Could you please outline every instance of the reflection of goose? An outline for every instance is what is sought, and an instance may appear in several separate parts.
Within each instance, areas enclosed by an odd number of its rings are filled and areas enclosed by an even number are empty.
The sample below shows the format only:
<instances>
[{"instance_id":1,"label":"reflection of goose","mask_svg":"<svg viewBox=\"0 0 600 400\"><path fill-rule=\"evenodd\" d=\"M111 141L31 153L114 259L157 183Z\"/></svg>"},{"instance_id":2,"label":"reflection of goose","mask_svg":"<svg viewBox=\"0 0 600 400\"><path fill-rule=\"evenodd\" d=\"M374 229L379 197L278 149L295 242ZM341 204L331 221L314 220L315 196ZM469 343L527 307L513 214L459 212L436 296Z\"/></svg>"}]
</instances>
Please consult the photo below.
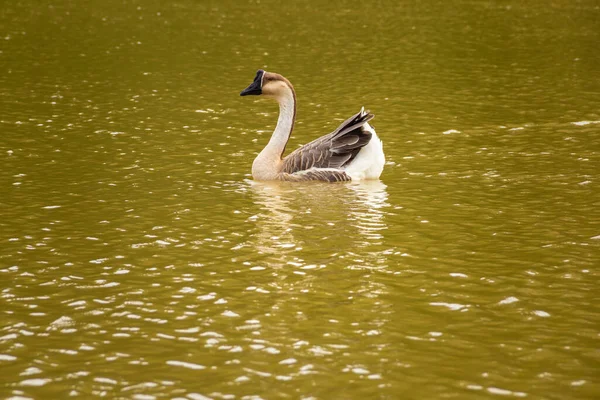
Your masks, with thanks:
<instances>
[{"instance_id":1,"label":"reflection of goose","mask_svg":"<svg viewBox=\"0 0 600 400\"><path fill-rule=\"evenodd\" d=\"M292 85L287 79L280 75L259 70L254 80L240 95L264 95L274 99L279 103L280 113L276 127L268 144L253 162L252 173L255 180L264 181L282 180L287 181L310 181L314 180L330 182L371 179L378 179L382 172L385 161L382 143L368 122L374 117L363 109L340 125L336 130L305 145L283 158L285 148L293 129L296 113L296 96Z\"/></svg>"},{"instance_id":2,"label":"reflection of goose","mask_svg":"<svg viewBox=\"0 0 600 400\"><path fill-rule=\"evenodd\" d=\"M275 182L261 183L263 182L251 182L250 186L255 195L255 202L260 206L261 210L257 219L257 223L260 230L256 238L257 240L254 245L260 253L265 254L277 253L282 249L295 247L295 241L291 227L294 211L289 203L290 199L286 197L286 190Z\"/></svg>"},{"instance_id":3,"label":"reflection of goose","mask_svg":"<svg viewBox=\"0 0 600 400\"><path fill-rule=\"evenodd\" d=\"M380 243L383 237L382 233L387 228L384 209L388 206L386 185L379 181L362 181L345 185L330 185L310 183L291 184L286 182L251 182L250 187L254 195L254 201L260 208L260 212L254 219L259 229L254 245L262 254L278 254L287 253L287 249L291 249L308 246L311 248L324 240L336 240L337 250L344 251ZM343 237L343 240L334 239Z\"/></svg>"},{"instance_id":4,"label":"reflection of goose","mask_svg":"<svg viewBox=\"0 0 600 400\"><path fill-rule=\"evenodd\" d=\"M386 190L387 186L380 181L364 181L357 183L348 185L347 187L354 191L361 203L373 209L378 209L390 205L386 202L388 195Z\"/></svg>"},{"instance_id":5,"label":"reflection of goose","mask_svg":"<svg viewBox=\"0 0 600 400\"><path fill-rule=\"evenodd\" d=\"M353 184L347 186L356 193L361 207L352 211L351 214L356 222L356 226L368 241L379 240L383 238L382 231L388 228L384 220L384 211L381 209L390 205L386 202L388 195L386 189L386 185L379 181L366 181Z\"/></svg>"}]
</instances>

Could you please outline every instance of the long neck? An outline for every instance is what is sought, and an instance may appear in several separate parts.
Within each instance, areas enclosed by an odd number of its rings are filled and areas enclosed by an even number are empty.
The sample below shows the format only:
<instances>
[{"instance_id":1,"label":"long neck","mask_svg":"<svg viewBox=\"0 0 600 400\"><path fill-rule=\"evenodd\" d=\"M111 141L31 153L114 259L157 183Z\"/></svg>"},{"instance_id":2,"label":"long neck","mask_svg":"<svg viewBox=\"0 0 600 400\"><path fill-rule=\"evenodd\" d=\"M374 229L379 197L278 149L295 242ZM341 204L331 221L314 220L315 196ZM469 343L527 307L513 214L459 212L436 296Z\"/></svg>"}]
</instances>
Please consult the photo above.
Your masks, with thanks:
<instances>
[{"instance_id":1,"label":"long neck","mask_svg":"<svg viewBox=\"0 0 600 400\"><path fill-rule=\"evenodd\" d=\"M291 135L294 125L296 110L296 104L295 93L292 87L288 87L275 99L278 101L280 110L276 127L269 142L264 150L277 155L281 158L285 150L288 141Z\"/></svg>"}]
</instances>

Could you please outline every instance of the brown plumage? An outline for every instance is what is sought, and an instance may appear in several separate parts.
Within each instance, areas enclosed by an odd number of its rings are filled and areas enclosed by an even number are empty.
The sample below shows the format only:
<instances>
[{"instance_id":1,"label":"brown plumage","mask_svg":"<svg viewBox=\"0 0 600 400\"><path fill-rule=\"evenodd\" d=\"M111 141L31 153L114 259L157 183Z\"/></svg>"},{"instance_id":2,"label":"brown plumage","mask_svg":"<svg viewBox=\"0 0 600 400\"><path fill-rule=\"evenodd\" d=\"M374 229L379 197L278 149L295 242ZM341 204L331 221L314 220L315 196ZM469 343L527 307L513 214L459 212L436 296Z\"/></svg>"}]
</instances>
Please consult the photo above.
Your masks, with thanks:
<instances>
[{"instance_id":1,"label":"brown plumage","mask_svg":"<svg viewBox=\"0 0 600 400\"><path fill-rule=\"evenodd\" d=\"M278 180L299 182L302 181L314 181L337 182L342 182L351 181L351 177L347 175L344 171L338 170L334 170L315 169L311 170L301 171L294 173L278 173Z\"/></svg>"},{"instance_id":2,"label":"brown plumage","mask_svg":"<svg viewBox=\"0 0 600 400\"><path fill-rule=\"evenodd\" d=\"M361 149L371 140L371 133L362 129L362 125L372 119L374 115L361 111L350 118L343 123L333 132L317 139L299 148L283 159L282 173L291 174L313 168L325 168L340 169L353 160ZM322 174L316 174L314 178L321 178ZM323 171L332 173L337 171Z\"/></svg>"}]
</instances>

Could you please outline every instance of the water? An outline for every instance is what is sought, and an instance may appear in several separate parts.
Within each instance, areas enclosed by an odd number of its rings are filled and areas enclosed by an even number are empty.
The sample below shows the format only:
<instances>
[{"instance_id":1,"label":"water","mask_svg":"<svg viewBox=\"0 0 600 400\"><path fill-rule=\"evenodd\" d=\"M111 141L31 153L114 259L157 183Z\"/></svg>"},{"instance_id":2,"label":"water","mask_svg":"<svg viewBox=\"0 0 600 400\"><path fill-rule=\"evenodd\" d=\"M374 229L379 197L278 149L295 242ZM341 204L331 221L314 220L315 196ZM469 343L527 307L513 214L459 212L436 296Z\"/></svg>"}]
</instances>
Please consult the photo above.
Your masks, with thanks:
<instances>
[{"instance_id":1,"label":"water","mask_svg":"<svg viewBox=\"0 0 600 400\"><path fill-rule=\"evenodd\" d=\"M3 5L0 15L0 131L0 280L0 397L29 398L357 398L597 398L600 393L598 266L600 259L599 163L600 147L600 7L594 1L505 3L484 2L305 2L282 7L273 2L183 2L168 4L156 1L58 2L46 5L25 1ZM251 182L250 163L265 144L276 122L277 105L238 96L260 67L286 75L297 88L299 118L289 149L329 132L364 105L377 116L373 123L384 143L387 162L381 182L341 184Z\"/></svg>"}]
</instances>

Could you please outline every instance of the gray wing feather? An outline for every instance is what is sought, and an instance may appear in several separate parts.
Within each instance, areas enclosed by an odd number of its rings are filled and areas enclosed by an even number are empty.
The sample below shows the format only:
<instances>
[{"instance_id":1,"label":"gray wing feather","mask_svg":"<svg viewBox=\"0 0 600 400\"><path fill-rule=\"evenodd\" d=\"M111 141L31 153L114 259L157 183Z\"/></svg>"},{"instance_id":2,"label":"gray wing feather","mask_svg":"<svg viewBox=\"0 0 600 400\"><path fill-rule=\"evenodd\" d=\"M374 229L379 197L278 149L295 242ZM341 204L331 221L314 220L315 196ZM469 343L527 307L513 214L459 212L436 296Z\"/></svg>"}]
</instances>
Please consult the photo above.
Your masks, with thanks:
<instances>
[{"instance_id":1,"label":"gray wing feather","mask_svg":"<svg viewBox=\"0 0 600 400\"><path fill-rule=\"evenodd\" d=\"M313 168L331 168L336 169L341 168L353 160L361 149L371 140L371 133L363 129L363 125L375 116L368 112L361 111L345 121L334 131L311 142L299 148L283 159L283 163L282 172L290 174L300 171L304 171Z\"/></svg>"},{"instance_id":2,"label":"gray wing feather","mask_svg":"<svg viewBox=\"0 0 600 400\"><path fill-rule=\"evenodd\" d=\"M349 146L358 143L359 139L359 135L348 135L341 137L336 140L336 144L340 145L341 146Z\"/></svg>"},{"instance_id":3,"label":"gray wing feather","mask_svg":"<svg viewBox=\"0 0 600 400\"><path fill-rule=\"evenodd\" d=\"M346 174L343 170L309 169L311 170L302 171L295 173L281 173L278 175L278 179L284 181L292 181L296 182L303 181L315 181L338 182L350 181L351 177Z\"/></svg>"}]
</instances>

